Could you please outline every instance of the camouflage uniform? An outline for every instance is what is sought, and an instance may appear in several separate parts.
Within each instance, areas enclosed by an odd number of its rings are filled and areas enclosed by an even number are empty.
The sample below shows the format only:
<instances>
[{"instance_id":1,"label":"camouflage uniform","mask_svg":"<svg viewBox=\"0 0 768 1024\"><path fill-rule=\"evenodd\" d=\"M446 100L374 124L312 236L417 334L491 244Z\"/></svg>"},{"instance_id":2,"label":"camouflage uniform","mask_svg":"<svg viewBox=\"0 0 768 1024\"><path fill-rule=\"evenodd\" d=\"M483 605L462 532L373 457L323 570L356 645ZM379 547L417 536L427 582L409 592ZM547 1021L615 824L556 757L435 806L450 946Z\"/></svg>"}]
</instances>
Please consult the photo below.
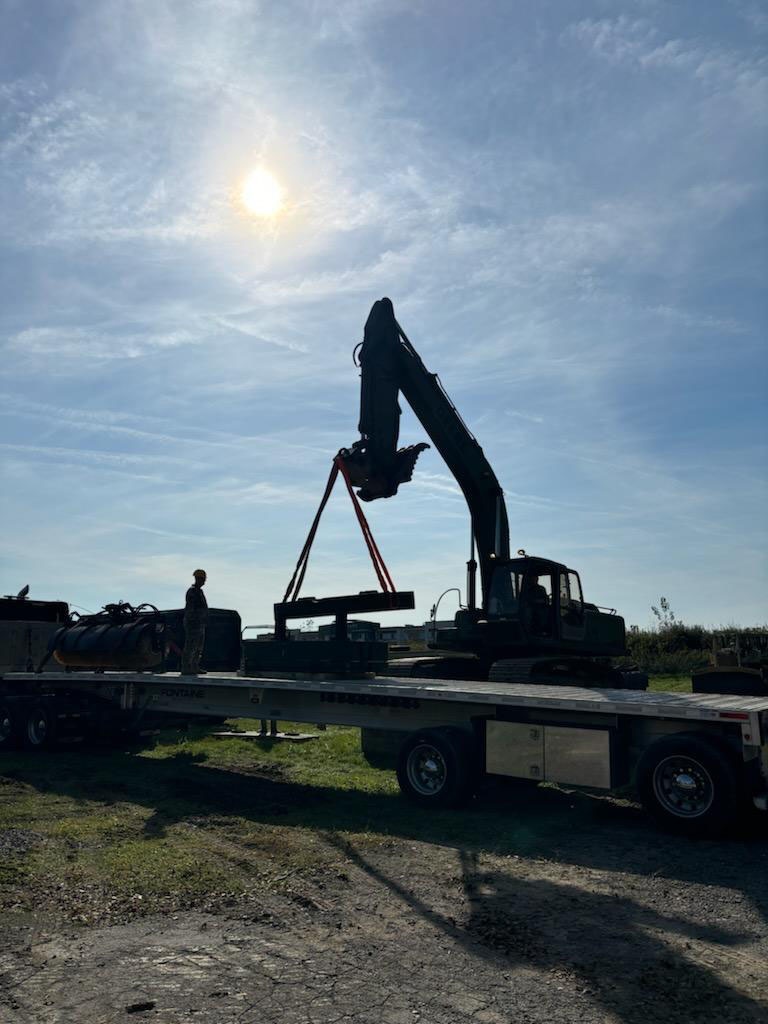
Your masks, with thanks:
<instances>
[{"instance_id":1,"label":"camouflage uniform","mask_svg":"<svg viewBox=\"0 0 768 1024\"><path fill-rule=\"evenodd\" d=\"M195 675L200 671L200 661L204 647L208 610L207 602L201 586L193 585L188 590L186 595L184 619L185 641L182 657L181 670L182 674Z\"/></svg>"}]
</instances>

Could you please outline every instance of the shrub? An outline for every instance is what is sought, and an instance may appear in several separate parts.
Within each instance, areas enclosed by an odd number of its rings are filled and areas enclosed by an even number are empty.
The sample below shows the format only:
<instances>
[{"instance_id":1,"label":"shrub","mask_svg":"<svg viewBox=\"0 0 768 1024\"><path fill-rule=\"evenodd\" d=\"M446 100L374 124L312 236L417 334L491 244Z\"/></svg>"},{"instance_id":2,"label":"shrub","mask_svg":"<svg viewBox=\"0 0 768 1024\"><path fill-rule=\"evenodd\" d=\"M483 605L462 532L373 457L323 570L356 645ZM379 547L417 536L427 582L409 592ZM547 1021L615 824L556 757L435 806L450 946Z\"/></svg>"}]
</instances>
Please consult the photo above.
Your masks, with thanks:
<instances>
[{"instance_id":1,"label":"shrub","mask_svg":"<svg viewBox=\"0 0 768 1024\"><path fill-rule=\"evenodd\" d=\"M636 663L641 670L651 674L688 674L708 665L713 633L699 625L686 625L675 616L667 599L662 596L658 606L652 606L651 610L659 624L654 629L642 630L636 626L630 627L627 637L628 663Z\"/></svg>"}]
</instances>

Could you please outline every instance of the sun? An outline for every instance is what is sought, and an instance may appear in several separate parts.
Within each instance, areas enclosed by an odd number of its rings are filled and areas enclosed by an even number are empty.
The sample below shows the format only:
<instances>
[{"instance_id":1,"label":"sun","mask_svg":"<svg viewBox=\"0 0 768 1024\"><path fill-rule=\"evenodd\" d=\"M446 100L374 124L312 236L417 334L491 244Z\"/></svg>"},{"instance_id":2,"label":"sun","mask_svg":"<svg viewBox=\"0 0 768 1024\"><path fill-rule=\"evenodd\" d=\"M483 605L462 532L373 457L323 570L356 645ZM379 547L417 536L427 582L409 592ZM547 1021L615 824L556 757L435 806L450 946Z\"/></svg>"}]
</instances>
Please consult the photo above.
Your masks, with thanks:
<instances>
[{"instance_id":1,"label":"sun","mask_svg":"<svg viewBox=\"0 0 768 1024\"><path fill-rule=\"evenodd\" d=\"M264 168L257 168L248 175L243 184L241 194L242 201L245 208L252 215L262 217L273 217L282 209L284 202L284 189L272 174Z\"/></svg>"}]
</instances>

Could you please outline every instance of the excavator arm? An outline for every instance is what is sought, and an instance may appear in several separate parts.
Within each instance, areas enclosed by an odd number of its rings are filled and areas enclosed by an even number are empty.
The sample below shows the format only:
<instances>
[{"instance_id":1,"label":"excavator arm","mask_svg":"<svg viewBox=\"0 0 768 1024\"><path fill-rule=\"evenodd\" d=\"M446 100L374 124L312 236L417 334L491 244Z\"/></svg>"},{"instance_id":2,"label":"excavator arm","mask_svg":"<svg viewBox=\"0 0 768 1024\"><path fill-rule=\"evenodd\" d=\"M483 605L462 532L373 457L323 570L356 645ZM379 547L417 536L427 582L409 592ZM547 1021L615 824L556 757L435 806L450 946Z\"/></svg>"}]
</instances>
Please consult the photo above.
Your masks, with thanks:
<instances>
[{"instance_id":1,"label":"excavator arm","mask_svg":"<svg viewBox=\"0 0 768 1024\"><path fill-rule=\"evenodd\" d=\"M360 498L367 501L394 495L401 483L410 481L418 455L429 445L422 443L398 449L400 414L398 395L403 395L441 455L464 495L471 515L473 542L477 547L483 592L487 594L495 562L509 558L509 529L502 489L484 453L443 388L437 375L429 372L396 320L391 299L384 298L374 303L366 323L359 358L361 373L360 439L339 453ZM468 603L474 605L474 586L471 578ZM472 578L473 557L469 565Z\"/></svg>"},{"instance_id":2,"label":"excavator arm","mask_svg":"<svg viewBox=\"0 0 768 1024\"><path fill-rule=\"evenodd\" d=\"M464 494L471 516L472 550L468 564L467 608L458 610L453 628L438 631L436 642L441 649L476 654L478 672L499 664L510 681L571 681L587 678L597 685L624 685L621 672L584 659L614 657L625 653L624 621L621 617L584 602L578 574L561 563L519 552L521 557L510 559L508 522L502 489L483 451L443 389L437 375L429 372L396 320L391 300L384 298L372 305L360 350L361 384L360 440L338 453L360 498L369 501L394 495L402 483L410 480L425 442L398 449L400 417L399 394L404 396ZM475 570L479 564L483 601L475 601ZM469 663L463 660L459 671L467 672Z\"/></svg>"}]
</instances>

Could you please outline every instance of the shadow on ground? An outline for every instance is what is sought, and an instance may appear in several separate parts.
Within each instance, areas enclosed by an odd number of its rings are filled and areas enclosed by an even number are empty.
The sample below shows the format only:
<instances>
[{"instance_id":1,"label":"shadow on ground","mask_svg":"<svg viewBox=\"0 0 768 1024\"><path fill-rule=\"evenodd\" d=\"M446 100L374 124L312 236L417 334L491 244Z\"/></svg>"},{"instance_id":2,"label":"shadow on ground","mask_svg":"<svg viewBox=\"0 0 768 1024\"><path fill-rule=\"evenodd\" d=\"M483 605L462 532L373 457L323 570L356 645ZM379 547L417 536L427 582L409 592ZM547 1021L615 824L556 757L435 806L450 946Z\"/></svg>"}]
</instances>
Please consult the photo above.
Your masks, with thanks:
<instances>
[{"instance_id":1,"label":"shadow on ground","mask_svg":"<svg viewBox=\"0 0 768 1024\"><path fill-rule=\"evenodd\" d=\"M633 899L542 879L525 879L501 870L482 868L477 852L463 849L455 851L462 895L462 909L447 912L425 902L410 885L374 863L374 858L338 836L326 838L374 882L389 891L410 910L444 933L447 943L457 943L478 957L504 959L510 966L531 967L562 979L578 979L577 991L592 997L627 1024L646 1024L650 1022L765 1021L768 1008L719 980L751 936L714 923L701 925L665 909L650 908ZM691 945L688 939L719 947L721 976L684 956L682 950Z\"/></svg>"},{"instance_id":2,"label":"shadow on ground","mask_svg":"<svg viewBox=\"0 0 768 1024\"><path fill-rule=\"evenodd\" d=\"M618 870L689 883L704 882L737 890L750 898L768 921L768 890L764 883L768 857L765 822L760 821L744 837L722 840L692 840L658 831L636 804L551 787L507 784L505 780L491 783L466 809L424 811L397 795L296 783L287 779L284 767L274 762L230 769L206 765L206 756L181 752L163 759L143 758L137 752L58 751L10 756L0 766L0 774L41 791L63 794L77 802L134 803L152 811L143 828L148 835L162 835L169 825L202 815L233 815L255 823L404 838L504 856L520 855L610 871Z\"/></svg>"},{"instance_id":3,"label":"shadow on ground","mask_svg":"<svg viewBox=\"0 0 768 1024\"><path fill-rule=\"evenodd\" d=\"M180 754L158 760L123 753L55 752L8 758L2 774L39 791L64 795L78 802L134 803L152 811L143 828L147 836L160 836L172 824L203 816L236 816L254 823L311 829L368 877L372 885L444 935L448 947L457 944L472 957L549 972L566 971L579 978L584 990L627 1024L660 1020L764 1021L766 1008L722 982L734 957L738 959L756 934L741 930L737 913L721 921L722 894L713 896L712 907L695 907L696 892L722 890L729 901L744 901L768 923L768 891L765 885L768 850L763 835L728 841L687 840L657 832L635 805L544 787L493 786L465 810L425 813L397 796L291 783L274 763L234 771L206 765L203 756ZM494 859L504 857L581 869L578 874L531 877ZM395 867L370 839L414 841L436 847L434 865L429 862L430 846L418 847ZM687 942L706 943L712 950L712 969L685 954ZM454 865L456 910L436 878L445 875L446 857ZM611 884L584 884L584 869L613 879ZM698 887L677 903L675 884ZM632 880L625 891L617 891L615 876Z\"/></svg>"}]
</instances>

